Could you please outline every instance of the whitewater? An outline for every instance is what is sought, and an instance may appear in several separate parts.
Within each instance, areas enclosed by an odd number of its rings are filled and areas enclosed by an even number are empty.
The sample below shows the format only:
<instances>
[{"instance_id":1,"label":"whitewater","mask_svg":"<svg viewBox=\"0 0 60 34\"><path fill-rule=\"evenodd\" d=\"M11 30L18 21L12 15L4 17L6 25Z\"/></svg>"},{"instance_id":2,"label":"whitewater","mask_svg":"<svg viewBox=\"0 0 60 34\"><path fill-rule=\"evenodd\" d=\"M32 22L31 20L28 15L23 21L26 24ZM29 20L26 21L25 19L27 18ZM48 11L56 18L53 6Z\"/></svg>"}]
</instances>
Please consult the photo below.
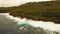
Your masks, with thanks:
<instances>
[{"instance_id":1,"label":"whitewater","mask_svg":"<svg viewBox=\"0 0 60 34\"><path fill-rule=\"evenodd\" d=\"M11 19L15 19L13 20L17 22L17 26L18 25L22 22L28 22L31 26L38 27L45 29L49 29L48 30L60 32L60 24L55 24L54 22L50 22L46 21L48 22L40 21L36 21L31 19L21 18L23 19L16 17L15 17L11 15L8 14L10 13L0 13L0 15L6 15L7 17L7 18Z\"/></svg>"}]
</instances>

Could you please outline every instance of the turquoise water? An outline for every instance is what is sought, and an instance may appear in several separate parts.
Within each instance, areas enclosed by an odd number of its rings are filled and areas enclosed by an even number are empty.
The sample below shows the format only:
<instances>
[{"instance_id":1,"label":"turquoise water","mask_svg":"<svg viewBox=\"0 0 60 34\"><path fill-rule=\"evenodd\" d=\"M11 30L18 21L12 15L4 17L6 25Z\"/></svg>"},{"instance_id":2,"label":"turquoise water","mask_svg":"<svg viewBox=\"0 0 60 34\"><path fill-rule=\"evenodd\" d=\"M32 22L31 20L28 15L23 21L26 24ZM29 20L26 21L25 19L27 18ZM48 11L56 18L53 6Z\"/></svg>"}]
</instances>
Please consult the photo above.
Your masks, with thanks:
<instances>
[{"instance_id":1,"label":"turquoise water","mask_svg":"<svg viewBox=\"0 0 60 34\"><path fill-rule=\"evenodd\" d=\"M28 34L31 33L31 31L35 30L33 29L34 27L25 27L23 29L26 29L22 31L22 30L20 31L19 28L22 29L16 25L22 26L23 27L23 26L28 26L28 25L31 25L31 26L38 26L35 28L37 30L34 33L32 32L33 34L35 33L35 34L39 32L39 34L42 33L44 34L47 33L48 34L49 33L49 34L55 34L55 33L53 33L52 31L49 31L53 29L55 30L55 29L60 29L60 28L58 28L59 26L57 27L58 24L56 25L53 23L50 22L48 23L48 22L43 22L43 21L33 21L33 20L30 21L30 20L20 19L21 20L18 19L13 17L14 19L9 19L9 18L6 18L6 16L5 15L0 15L0 34L2 33L3 34L3 33L6 34L7 33L7 34L10 33L10 34L13 34L14 33L14 34L17 34L20 33L20 34L22 33L25 34L25 33L28 33ZM43 27L42 29L44 28L50 29L50 30L46 30L44 29L44 30L39 29L39 28ZM39 32L41 30L41 31L44 31L45 33L42 32ZM13 20L17 20L17 22ZM37 27L39 27L38 29ZM27 30L27 32L25 30ZM12 18L12 17L9 17ZM53 26L53 25L55 25ZM57 31L59 31L57 30ZM30 32L28 33L28 32ZM18 23L19 22L19 23ZM18 23L18 24L17 23ZM36 28L37 28L37 29ZM33 29L33 30L32 30ZM45 30L45 31L44 30ZM19 31L19 32L18 31Z\"/></svg>"},{"instance_id":2,"label":"turquoise water","mask_svg":"<svg viewBox=\"0 0 60 34\"><path fill-rule=\"evenodd\" d=\"M28 22L19 22L21 23L17 25L21 26L25 26L29 25Z\"/></svg>"}]
</instances>

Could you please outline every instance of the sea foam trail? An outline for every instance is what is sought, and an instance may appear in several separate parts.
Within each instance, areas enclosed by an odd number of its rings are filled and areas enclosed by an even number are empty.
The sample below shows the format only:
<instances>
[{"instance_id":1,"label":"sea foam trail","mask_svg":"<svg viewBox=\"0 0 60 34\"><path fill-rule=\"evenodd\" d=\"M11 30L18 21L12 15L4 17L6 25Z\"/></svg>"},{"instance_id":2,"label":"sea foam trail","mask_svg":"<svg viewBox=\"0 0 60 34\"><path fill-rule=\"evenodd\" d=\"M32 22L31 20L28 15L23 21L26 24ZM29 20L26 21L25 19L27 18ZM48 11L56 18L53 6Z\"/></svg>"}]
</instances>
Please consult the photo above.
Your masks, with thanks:
<instances>
[{"instance_id":1,"label":"sea foam trail","mask_svg":"<svg viewBox=\"0 0 60 34\"><path fill-rule=\"evenodd\" d=\"M33 20L24 18L23 19L16 17L14 17L10 15L8 13L6 14L7 18L11 19L15 19L13 20L17 21L17 25L21 23L22 22L28 22L31 26L38 27L39 27L50 30L60 32L60 24L55 24L54 22L50 22L38 21ZM5 15L5 14L4 13L4 15Z\"/></svg>"}]
</instances>

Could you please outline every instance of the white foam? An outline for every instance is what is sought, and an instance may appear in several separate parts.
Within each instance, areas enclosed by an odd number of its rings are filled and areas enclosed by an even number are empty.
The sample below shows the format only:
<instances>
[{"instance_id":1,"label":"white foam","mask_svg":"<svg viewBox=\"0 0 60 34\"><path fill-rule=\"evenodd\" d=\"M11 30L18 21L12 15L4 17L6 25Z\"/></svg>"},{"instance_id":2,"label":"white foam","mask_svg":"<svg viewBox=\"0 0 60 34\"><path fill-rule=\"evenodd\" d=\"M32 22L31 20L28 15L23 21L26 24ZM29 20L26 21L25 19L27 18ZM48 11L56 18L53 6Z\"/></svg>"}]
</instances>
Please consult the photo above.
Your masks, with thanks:
<instances>
[{"instance_id":1,"label":"white foam","mask_svg":"<svg viewBox=\"0 0 60 34\"><path fill-rule=\"evenodd\" d=\"M40 27L46 29L48 29L54 31L58 31L59 33L60 29L60 24L56 24L53 22L48 22L40 21L30 20L25 18L21 19L21 18L14 17L8 14L7 17L10 19L15 19L13 20L17 21L18 24L20 24L21 20L23 22L27 22L31 25L35 27Z\"/></svg>"}]
</instances>

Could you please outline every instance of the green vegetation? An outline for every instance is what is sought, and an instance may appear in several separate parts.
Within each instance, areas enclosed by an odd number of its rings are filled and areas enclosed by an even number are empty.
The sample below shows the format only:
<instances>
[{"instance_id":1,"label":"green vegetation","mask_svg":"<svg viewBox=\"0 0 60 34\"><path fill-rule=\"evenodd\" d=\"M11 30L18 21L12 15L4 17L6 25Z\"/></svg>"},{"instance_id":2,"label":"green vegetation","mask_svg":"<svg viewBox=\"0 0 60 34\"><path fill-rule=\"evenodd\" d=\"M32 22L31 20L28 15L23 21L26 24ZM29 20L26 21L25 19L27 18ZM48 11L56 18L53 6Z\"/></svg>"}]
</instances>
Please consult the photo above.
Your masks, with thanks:
<instances>
[{"instance_id":1,"label":"green vegetation","mask_svg":"<svg viewBox=\"0 0 60 34\"><path fill-rule=\"evenodd\" d=\"M2 12L6 12L11 13L9 14L17 17L21 17L24 18L24 17L29 19L38 20L47 21L51 21L56 23L60 23L60 1L51 1L49 2L32 2L34 3L30 2L25 4L23 4L17 7L12 7L8 8L10 7L4 8L1 7L0 10L1 14Z\"/></svg>"},{"instance_id":2,"label":"green vegetation","mask_svg":"<svg viewBox=\"0 0 60 34\"><path fill-rule=\"evenodd\" d=\"M14 20L14 19L5 18L7 17L3 15L0 15L0 34L50 34L48 33L52 34L50 33L59 34L60 34L59 32L48 30L43 29L43 28L31 26L32 25L25 26L22 30L21 28L20 30L21 26L18 26L16 21L15 23Z\"/></svg>"}]
</instances>

